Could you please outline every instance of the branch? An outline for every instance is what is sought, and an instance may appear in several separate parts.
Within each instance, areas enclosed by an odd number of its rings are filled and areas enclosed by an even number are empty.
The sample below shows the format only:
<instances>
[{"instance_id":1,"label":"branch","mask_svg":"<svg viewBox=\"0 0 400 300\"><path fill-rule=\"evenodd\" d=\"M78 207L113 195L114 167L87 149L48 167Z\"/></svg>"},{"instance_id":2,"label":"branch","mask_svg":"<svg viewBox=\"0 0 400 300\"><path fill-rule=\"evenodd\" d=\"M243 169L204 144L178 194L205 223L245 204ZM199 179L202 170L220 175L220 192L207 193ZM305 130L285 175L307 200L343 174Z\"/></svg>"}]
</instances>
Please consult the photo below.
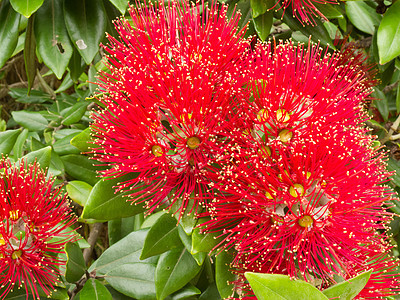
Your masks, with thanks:
<instances>
[{"instance_id":1,"label":"branch","mask_svg":"<svg viewBox=\"0 0 400 300\"><path fill-rule=\"evenodd\" d=\"M84 249L83 254L84 259L86 264L88 264L92 255L96 242L103 228L104 224L102 223L95 223L91 230L88 238L87 240L88 244L89 242L90 248L88 248Z\"/></svg>"}]
</instances>

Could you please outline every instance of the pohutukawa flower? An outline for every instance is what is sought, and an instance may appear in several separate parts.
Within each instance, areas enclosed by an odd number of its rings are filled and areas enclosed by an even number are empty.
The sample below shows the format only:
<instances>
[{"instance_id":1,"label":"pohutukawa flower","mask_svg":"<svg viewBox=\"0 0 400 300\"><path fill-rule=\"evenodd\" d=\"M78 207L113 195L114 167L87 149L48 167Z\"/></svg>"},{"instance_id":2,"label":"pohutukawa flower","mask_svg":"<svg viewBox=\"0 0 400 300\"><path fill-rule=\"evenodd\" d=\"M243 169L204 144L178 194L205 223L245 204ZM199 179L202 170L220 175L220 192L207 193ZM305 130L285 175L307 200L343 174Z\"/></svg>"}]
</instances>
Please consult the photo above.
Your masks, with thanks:
<instances>
[{"instance_id":1,"label":"pohutukawa flower","mask_svg":"<svg viewBox=\"0 0 400 300\"><path fill-rule=\"evenodd\" d=\"M34 297L39 299L38 292L39 286L46 294L50 295L55 285L59 280L59 266L65 263L56 256L63 252L65 243L76 239L67 228L77 220L72 215L65 197L61 193L60 189L53 189L53 180L47 180L46 175L37 164L28 165L23 161L17 166L3 159L0 163L0 287L0 298L4 298L15 286L19 288L24 285L27 293L31 293Z\"/></svg>"},{"instance_id":2,"label":"pohutukawa flower","mask_svg":"<svg viewBox=\"0 0 400 300\"><path fill-rule=\"evenodd\" d=\"M224 138L228 122L234 126L241 119L237 112L237 98L248 92L241 89L247 79L243 67L248 43L241 39L243 32L237 33L238 14L227 21L227 9L224 5L218 10L215 4L203 11L187 2L179 4L172 2L167 5L162 4L157 8L147 6L130 10L133 26L126 20L117 21L117 29L122 37L120 41L110 38L111 45L106 49L110 74L104 73L99 87L106 92L100 99L106 108L93 114L95 143L101 146L93 150L96 158L110 165L111 169L103 173L105 177L115 177L134 172L138 174L136 178L121 185L120 188L131 190L135 201L146 201L150 211L161 205L171 206L179 199L176 211L183 213L191 200L195 200L191 208L196 208L203 200L207 179L202 175L215 159L211 150L221 154L224 150Z\"/></svg>"}]
</instances>

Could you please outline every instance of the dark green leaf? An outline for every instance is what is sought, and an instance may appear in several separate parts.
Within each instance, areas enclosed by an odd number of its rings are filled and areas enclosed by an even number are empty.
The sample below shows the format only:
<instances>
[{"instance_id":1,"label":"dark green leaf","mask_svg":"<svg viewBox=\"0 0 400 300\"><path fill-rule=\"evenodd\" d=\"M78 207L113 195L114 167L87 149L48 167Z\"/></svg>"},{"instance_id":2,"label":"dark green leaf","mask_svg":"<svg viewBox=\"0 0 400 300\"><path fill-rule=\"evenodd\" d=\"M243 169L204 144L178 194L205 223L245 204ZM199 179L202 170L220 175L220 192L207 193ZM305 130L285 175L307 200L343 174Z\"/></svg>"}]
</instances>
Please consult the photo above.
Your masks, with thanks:
<instances>
[{"instance_id":1,"label":"dark green leaf","mask_svg":"<svg viewBox=\"0 0 400 300\"><path fill-rule=\"evenodd\" d=\"M379 60L380 64L385 64L399 55L400 55L400 39L398 38L400 34L400 2L396 1L388 8L383 17L378 29L377 36L377 42L379 53Z\"/></svg>"},{"instance_id":2,"label":"dark green leaf","mask_svg":"<svg viewBox=\"0 0 400 300\"><path fill-rule=\"evenodd\" d=\"M11 56L13 52L17 45L18 39L18 28L20 20L20 17L10 5L9 0L5 0L1 2L0 11L0 43L1 47L0 56L0 68L2 68L6 62Z\"/></svg>"},{"instance_id":3,"label":"dark green leaf","mask_svg":"<svg viewBox=\"0 0 400 300\"><path fill-rule=\"evenodd\" d=\"M84 156L80 155L70 154L71 155L62 156L61 159L64 164L66 173L72 177L77 180L85 181L91 185L94 185L99 179L97 176L97 171L102 169L102 167L96 166L95 167L96 161L91 160Z\"/></svg>"},{"instance_id":4,"label":"dark green leaf","mask_svg":"<svg viewBox=\"0 0 400 300\"><path fill-rule=\"evenodd\" d=\"M176 292L171 295L171 300L176 300L193 299L191 298L195 296L201 294L201 291L197 288L191 284L187 284L185 287Z\"/></svg>"},{"instance_id":5,"label":"dark green leaf","mask_svg":"<svg viewBox=\"0 0 400 300\"><path fill-rule=\"evenodd\" d=\"M71 78L73 82L77 82L84 70L86 65L82 59L77 49L74 46L73 51L73 53L68 66L70 73L70 78Z\"/></svg>"},{"instance_id":6,"label":"dark green leaf","mask_svg":"<svg viewBox=\"0 0 400 300\"><path fill-rule=\"evenodd\" d=\"M228 298L233 296L234 286L232 282L236 280L236 276L231 272L230 265L234 257L232 253L224 250L219 253L216 257L215 274L215 279L218 290L222 298Z\"/></svg>"},{"instance_id":7,"label":"dark green leaf","mask_svg":"<svg viewBox=\"0 0 400 300\"><path fill-rule=\"evenodd\" d=\"M192 237L192 246L191 253L194 254L200 252L210 252L221 240L221 238L216 238L216 237L221 234L217 233L204 233L206 234L201 233L201 232L200 228L196 228L193 230Z\"/></svg>"},{"instance_id":8,"label":"dark green leaf","mask_svg":"<svg viewBox=\"0 0 400 300\"><path fill-rule=\"evenodd\" d=\"M335 18L342 19L344 18L342 13L337 8L337 6L332 4L324 3L313 2L313 4L326 18L330 19Z\"/></svg>"},{"instance_id":9,"label":"dark green leaf","mask_svg":"<svg viewBox=\"0 0 400 300\"><path fill-rule=\"evenodd\" d=\"M67 256L67 260L66 267L65 278L68 282L73 283L77 281L85 274L86 270L86 266L85 261L83 257L82 251L78 245L79 244L69 242L65 245L65 249Z\"/></svg>"},{"instance_id":10,"label":"dark green leaf","mask_svg":"<svg viewBox=\"0 0 400 300\"><path fill-rule=\"evenodd\" d=\"M157 220L155 224L151 227L144 244L140 259L144 259L152 256L161 254L167 251L177 247L181 246L176 219L168 214L164 214Z\"/></svg>"},{"instance_id":11,"label":"dark green leaf","mask_svg":"<svg viewBox=\"0 0 400 300\"><path fill-rule=\"evenodd\" d=\"M128 3L128 1L122 0L109 0L121 13L123 15L125 14Z\"/></svg>"},{"instance_id":12,"label":"dark green leaf","mask_svg":"<svg viewBox=\"0 0 400 300\"><path fill-rule=\"evenodd\" d=\"M371 275L372 271L370 270L359 275L347 281L345 281L330 287L322 291L324 295L329 298L336 298L346 300L350 300L354 298L358 295L367 283Z\"/></svg>"},{"instance_id":13,"label":"dark green leaf","mask_svg":"<svg viewBox=\"0 0 400 300\"><path fill-rule=\"evenodd\" d=\"M34 104L39 103L43 103L47 101L51 101L49 94L45 93L41 91L33 90L30 93L30 95L28 95L28 89L24 88L12 88L14 89L10 89L9 95L14 98L19 102L22 103Z\"/></svg>"},{"instance_id":14,"label":"dark green leaf","mask_svg":"<svg viewBox=\"0 0 400 300\"><path fill-rule=\"evenodd\" d=\"M106 13L102 2L95 0L69 0L64 2L64 16L69 35L75 46L87 64L90 64L98 51L100 42L103 38L106 26Z\"/></svg>"},{"instance_id":15,"label":"dark green leaf","mask_svg":"<svg viewBox=\"0 0 400 300\"><path fill-rule=\"evenodd\" d=\"M73 52L73 48L68 35L65 25L63 13L63 0L50 0L44 2L43 6L36 13L37 18L35 22L35 33L37 49L44 63L51 69L58 79L61 79L67 67Z\"/></svg>"},{"instance_id":16,"label":"dark green leaf","mask_svg":"<svg viewBox=\"0 0 400 300\"><path fill-rule=\"evenodd\" d=\"M264 41L266 40L270 32L272 26L273 20L273 13L272 11L268 11L263 14L258 16L257 18L253 18L254 26L257 33L261 40Z\"/></svg>"},{"instance_id":17,"label":"dark green leaf","mask_svg":"<svg viewBox=\"0 0 400 300\"><path fill-rule=\"evenodd\" d=\"M13 155L14 159L18 159L22 157L24 149L24 146L28 137L29 132L28 129L24 129L21 133L17 138L13 148Z\"/></svg>"},{"instance_id":18,"label":"dark green leaf","mask_svg":"<svg viewBox=\"0 0 400 300\"><path fill-rule=\"evenodd\" d=\"M253 19L264 14L269 9L273 7L273 3L272 6L271 6L269 2L271 1L259 0L250 0L250 4L252 11Z\"/></svg>"},{"instance_id":19,"label":"dark green leaf","mask_svg":"<svg viewBox=\"0 0 400 300\"><path fill-rule=\"evenodd\" d=\"M184 286L197 275L201 268L196 262L188 251L184 248L180 249L175 249L162 254L158 262L155 275L155 279L157 299L162 300Z\"/></svg>"},{"instance_id":20,"label":"dark green leaf","mask_svg":"<svg viewBox=\"0 0 400 300\"><path fill-rule=\"evenodd\" d=\"M375 27L378 27L381 19L381 16L377 14L375 10L363 1L346 1L345 3L347 16L355 27L361 31L369 34L373 35L375 31Z\"/></svg>"},{"instance_id":21,"label":"dark green leaf","mask_svg":"<svg viewBox=\"0 0 400 300\"><path fill-rule=\"evenodd\" d=\"M74 123L79 122L86 111L88 106L89 102L83 101L79 101L72 106L61 112L61 114L63 117L63 119L61 123L64 125L70 125Z\"/></svg>"},{"instance_id":22,"label":"dark green leaf","mask_svg":"<svg viewBox=\"0 0 400 300\"><path fill-rule=\"evenodd\" d=\"M400 187L400 162L390 157L388 161L388 164L387 169L390 171L396 171L396 173L390 177L395 185Z\"/></svg>"},{"instance_id":23,"label":"dark green leaf","mask_svg":"<svg viewBox=\"0 0 400 300\"><path fill-rule=\"evenodd\" d=\"M110 285L117 290L124 294L134 298L134 299L153 300L155 299L155 288L154 279L155 265L147 263L142 263L126 263L108 272L105 276L105 278Z\"/></svg>"},{"instance_id":24,"label":"dark green leaf","mask_svg":"<svg viewBox=\"0 0 400 300\"><path fill-rule=\"evenodd\" d=\"M181 240L181 241L187 250L188 251L190 252L192 248L192 235L188 236L181 225L182 224L179 224L178 229L179 236ZM199 266L201 266L204 262L205 259L207 255L207 253L203 252L197 252L199 253L192 254L192 256L196 261Z\"/></svg>"},{"instance_id":25,"label":"dark green leaf","mask_svg":"<svg viewBox=\"0 0 400 300\"><path fill-rule=\"evenodd\" d=\"M16 122L23 127L28 129L32 131L40 131L45 129L48 125L48 121L38 112L26 111L22 110L20 111L14 111L13 110L12 115L15 121Z\"/></svg>"},{"instance_id":26,"label":"dark green leaf","mask_svg":"<svg viewBox=\"0 0 400 300\"><path fill-rule=\"evenodd\" d=\"M13 8L19 13L23 15L27 18L28 18L36 11L41 7L44 1L45 0L10 0L10 2Z\"/></svg>"},{"instance_id":27,"label":"dark green leaf","mask_svg":"<svg viewBox=\"0 0 400 300\"><path fill-rule=\"evenodd\" d=\"M253 291L258 300L268 300L272 299L279 300L296 300L300 299L305 300L327 300L328 298L316 288L307 282L300 280L292 280L289 276L274 274L266 274L247 272L245 274L246 279L248 280Z\"/></svg>"},{"instance_id":28,"label":"dark green leaf","mask_svg":"<svg viewBox=\"0 0 400 300\"><path fill-rule=\"evenodd\" d=\"M135 221L135 216L120 219L110 220L108 223L108 232L109 244L112 245L114 244L129 234L134 231Z\"/></svg>"},{"instance_id":29,"label":"dark green leaf","mask_svg":"<svg viewBox=\"0 0 400 300\"><path fill-rule=\"evenodd\" d=\"M9 130L2 132L0 132L0 155L2 155L9 154L13 148L16 141L21 132L20 128L15 130Z\"/></svg>"},{"instance_id":30,"label":"dark green leaf","mask_svg":"<svg viewBox=\"0 0 400 300\"><path fill-rule=\"evenodd\" d=\"M387 121L389 116L389 112L388 101L384 93L377 88L375 86L372 96L378 100L374 101L374 105L378 110L384 120Z\"/></svg>"},{"instance_id":31,"label":"dark green leaf","mask_svg":"<svg viewBox=\"0 0 400 300\"><path fill-rule=\"evenodd\" d=\"M92 186L85 182L81 181L69 181L67 185L66 186L66 190L70 198L77 203L82 206L84 206L92 189Z\"/></svg>"},{"instance_id":32,"label":"dark green leaf","mask_svg":"<svg viewBox=\"0 0 400 300\"><path fill-rule=\"evenodd\" d=\"M81 291L79 293L79 300L111 300L113 299L111 294L108 290L99 280L93 278L89 278L91 279L87 280Z\"/></svg>"},{"instance_id":33,"label":"dark green leaf","mask_svg":"<svg viewBox=\"0 0 400 300\"><path fill-rule=\"evenodd\" d=\"M89 143L91 140L90 132L91 132L90 128L87 128L77 135L71 139L70 144L79 149L82 152L88 152L94 145Z\"/></svg>"},{"instance_id":34,"label":"dark green leaf","mask_svg":"<svg viewBox=\"0 0 400 300\"><path fill-rule=\"evenodd\" d=\"M51 158L51 146L49 146L44 148L31 152L26 155L22 157L27 163L32 163L35 161L39 164L42 169L46 169L50 166Z\"/></svg>"},{"instance_id":35,"label":"dark green leaf","mask_svg":"<svg viewBox=\"0 0 400 300\"><path fill-rule=\"evenodd\" d=\"M115 187L119 182L123 182L132 178L132 175L125 175L124 177L108 180L103 179L94 185L86 204L82 213L82 218L90 219L109 220L123 218L135 215L144 211L144 207L140 204L136 205L126 201L130 199L124 196L128 193L120 193L122 192L115 193Z\"/></svg>"},{"instance_id":36,"label":"dark green leaf","mask_svg":"<svg viewBox=\"0 0 400 300\"><path fill-rule=\"evenodd\" d=\"M56 141L53 145L53 148L55 152L59 155L75 154L79 154L80 152L80 150L75 147L70 143L72 138L74 138L77 134L78 133L73 133L71 134L66 136L61 139Z\"/></svg>"},{"instance_id":37,"label":"dark green leaf","mask_svg":"<svg viewBox=\"0 0 400 300\"><path fill-rule=\"evenodd\" d=\"M24 48L24 55L25 69L28 81L28 96L32 88L33 84L36 74L36 43L34 33L34 26L35 14L29 18L26 33Z\"/></svg>"},{"instance_id":38,"label":"dark green leaf","mask_svg":"<svg viewBox=\"0 0 400 300\"><path fill-rule=\"evenodd\" d=\"M62 174L65 173L64 165L60 157L52 149L51 154L51 160L48 172L50 173L54 176L57 176Z\"/></svg>"}]
</instances>

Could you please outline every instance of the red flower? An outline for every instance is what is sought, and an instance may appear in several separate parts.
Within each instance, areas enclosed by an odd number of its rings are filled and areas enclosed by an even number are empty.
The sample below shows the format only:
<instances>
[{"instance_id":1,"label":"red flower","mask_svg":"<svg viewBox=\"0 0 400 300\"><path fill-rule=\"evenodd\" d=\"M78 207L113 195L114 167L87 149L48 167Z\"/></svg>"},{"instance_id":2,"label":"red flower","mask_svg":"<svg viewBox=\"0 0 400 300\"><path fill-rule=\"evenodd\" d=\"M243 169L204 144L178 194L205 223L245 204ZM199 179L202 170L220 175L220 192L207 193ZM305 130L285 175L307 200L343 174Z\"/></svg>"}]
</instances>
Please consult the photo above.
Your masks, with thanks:
<instances>
[{"instance_id":1,"label":"red flower","mask_svg":"<svg viewBox=\"0 0 400 300\"><path fill-rule=\"evenodd\" d=\"M30 292L33 296L38 298L38 286L49 295L58 279L59 266L65 263L56 256L63 252L64 245L76 238L66 229L74 223L75 219L72 215L65 197L61 194L60 189L53 189L53 180L46 180L46 174L40 170L37 164L27 166L23 160L18 167L3 159L0 163L1 174L0 179L0 226L0 279L1 293L0 298L4 298L15 286L19 287L25 285L26 293Z\"/></svg>"},{"instance_id":2,"label":"red flower","mask_svg":"<svg viewBox=\"0 0 400 300\"><path fill-rule=\"evenodd\" d=\"M210 152L223 153L227 122L232 125L240 121L240 117L235 112L237 99L245 93L241 88L247 78L242 71L248 43L240 39L242 34L236 34L238 15L227 21L225 5L218 12L215 4L200 14L200 9L184 2L182 7L170 2L166 8L161 3L157 11L153 6L130 10L134 27L125 20L118 21L117 28L121 35L121 41L110 38L111 45L107 48L110 74L104 73L100 87L107 93L100 99L106 108L93 115L94 122L92 128L99 148L94 148L95 157L111 166L110 170L104 172L104 177L116 177L129 173L136 172L138 177L123 184L119 188L130 189L135 201L146 201L150 212L160 205L170 207L179 199L175 211L183 213L189 202L192 209L203 203L207 180L203 175L205 169L209 167L215 159Z\"/></svg>"}]
</instances>

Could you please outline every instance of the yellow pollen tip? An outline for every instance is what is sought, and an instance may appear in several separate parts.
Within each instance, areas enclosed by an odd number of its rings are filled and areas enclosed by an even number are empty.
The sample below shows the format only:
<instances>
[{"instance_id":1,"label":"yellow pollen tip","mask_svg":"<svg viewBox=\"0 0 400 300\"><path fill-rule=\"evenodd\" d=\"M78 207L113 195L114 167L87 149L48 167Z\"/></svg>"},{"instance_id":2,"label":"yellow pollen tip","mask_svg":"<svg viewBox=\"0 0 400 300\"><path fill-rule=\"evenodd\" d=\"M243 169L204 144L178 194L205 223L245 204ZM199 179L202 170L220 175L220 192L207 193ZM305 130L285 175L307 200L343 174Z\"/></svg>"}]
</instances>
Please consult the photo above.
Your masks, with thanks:
<instances>
[{"instance_id":1,"label":"yellow pollen tip","mask_svg":"<svg viewBox=\"0 0 400 300\"><path fill-rule=\"evenodd\" d=\"M268 191L266 192L265 193L265 197L268 199L272 200L273 198L274 197L270 194L272 193L269 193Z\"/></svg>"},{"instance_id":2,"label":"yellow pollen tip","mask_svg":"<svg viewBox=\"0 0 400 300\"><path fill-rule=\"evenodd\" d=\"M161 157L163 154L163 150L161 146L157 145L153 145L151 150L152 154L156 157Z\"/></svg>"},{"instance_id":3,"label":"yellow pollen tip","mask_svg":"<svg viewBox=\"0 0 400 300\"><path fill-rule=\"evenodd\" d=\"M9 212L9 218L13 221L17 221L19 218L19 210L13 211L15 210L13 210Z\"/></svg>"},{"instance_id":4,"label":"yellow pollen tip","mask_svg":"<svg viewBox=\"0 0 400 300\"><path fill-rule=\"evenodd\" d=\"M313 220L311 216L307 215L305 216L304 216L298 220L298 224L302 227L308 227L312 225L313 224Z\"/></svg>"},{"instance_id":5,"label":"yellow pollen tip","mask_svg":"<svg viewBox=\"0 0 400 300\"><path fill-rule=\"evenodd\" d=\"M191 149L195 149L199 147L200 145L200 139L198 137L194 136L187 139L187 146Z\"/></svg>"},{"instance_id":6,"label":"yellow pollen tip","mask_svg":"<svg viewBox=\"0 0 400 300\"><path fill-rule=\"evenodd\" d=\"M294 184L294 185L290 187L289 191L290 195L292 195L294 197L299 197L304 195L304 191L305 191L303 186L300 184Z\"/></svg>"},{"instance_id":7,"label":"yellow pollen tip","mask_svg":"<svg viewBox=\"0 0 400 300\"><path fill-rule=\"evenodd\" d=\"M6 244L6 243L2 235L0 233L0 246L2 246Z\"/></svg>"}]
</instances>

